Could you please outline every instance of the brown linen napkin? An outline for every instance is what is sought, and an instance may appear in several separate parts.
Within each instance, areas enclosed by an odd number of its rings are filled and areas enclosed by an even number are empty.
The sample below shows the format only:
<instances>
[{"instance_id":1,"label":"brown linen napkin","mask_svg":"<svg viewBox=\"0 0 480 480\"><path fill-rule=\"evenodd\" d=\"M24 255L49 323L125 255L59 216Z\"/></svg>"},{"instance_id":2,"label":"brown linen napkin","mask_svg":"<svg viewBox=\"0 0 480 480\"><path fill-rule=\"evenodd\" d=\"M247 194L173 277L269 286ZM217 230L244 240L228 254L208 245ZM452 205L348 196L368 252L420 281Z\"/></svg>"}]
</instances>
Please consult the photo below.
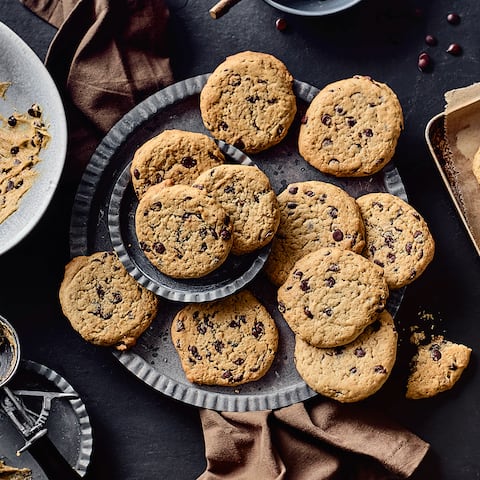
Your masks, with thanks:
<instances>
[{"instance_id":1,"label":"brown linen napkin","mask_svg":"<svg viewBox=\"0 0 480 480\"><path fill-rule=\"evenodd\" d=\"M78 179L94 150L108 130L128 111L149 95L174 82L169 59L167 37L168 8L164 0L19 0L29 9L58 29L49 48L45 63L56 83L64 100L69 130L69 146L66 165L67 174L70 179Z\"/></svg>"},{"instance_id":2,"label":"brown linen napkin","mask_svg":"<svg viewBox=\"0 0 480 480\"><path fill-rule=\"evenodd\" d=\"M379 414L371 412L359 405L343 404L318 397L311 401L297 404L277 410L241 413L218 412L202 409L200 413L204 433L207 463L207 469L197 480L250 480L254 479L269 480L314 480L353 479L383 480L395 478L407 478L415 471L427 452L429 445L418 437Z\"/></svg>"}]
</instances>

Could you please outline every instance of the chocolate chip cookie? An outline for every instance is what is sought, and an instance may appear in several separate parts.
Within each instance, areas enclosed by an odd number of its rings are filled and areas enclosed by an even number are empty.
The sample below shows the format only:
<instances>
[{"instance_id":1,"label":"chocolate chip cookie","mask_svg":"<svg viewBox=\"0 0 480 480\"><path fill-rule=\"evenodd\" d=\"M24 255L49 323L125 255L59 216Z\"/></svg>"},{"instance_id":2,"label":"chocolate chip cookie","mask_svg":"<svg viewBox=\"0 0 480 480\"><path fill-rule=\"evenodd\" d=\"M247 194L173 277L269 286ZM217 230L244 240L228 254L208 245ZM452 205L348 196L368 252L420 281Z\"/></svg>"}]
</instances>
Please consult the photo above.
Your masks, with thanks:
<instances>
[{"instance_id":1,"label":"chocolate chip cookie","mask_svg":"<svg viewBox=\"0 0 480 480\"><path fill-rule=\"evenodd\" d=\"M279 143L286 135L293 121L296 111L296 100L293 88L293 78L283 63L273 56L265 53L246 51L227 57L214 71L207 81L200 95L200 111L205 126L215 138L220 139L248 153L259 152Z\"/></svg>"},{"instance_id":2,"label":"chocolate chip cookie","mask_svg":"<svg viewBox=\"0 0 480 480\"><path fill-rule=\"evenodd\" d=\"M190 304L180 310L173 320L171 331L172 340L180 358L182 367L189 381L200 384L227 386L239 385L260 379L269 369L274 359L278 343L278 331L274 321L265 308L249 291L243 291L218 301L199 304Z\"/></svg>"},{"instance_id":3,"label":"chocolate chip cookie","mask_svg":"<svg viewBox=\"0 0 480 480\"><path fill-rule=\"evenodd\" d=\"M282 284L296 261L306 254L314 251L321 247L334 246L360 253L364 247L364 230L363 221L358 206L355 201L346 191L330 183L317 181L307 181L290 184L278 197L280 212L280 223L275 237L272 243L272 250L265 266L265 270L270 280L277 286Z\"/></svg>"},{"instance_id":4,"label":"chocolate chip cookie","mask_svg":"<svg viewBox=\"0 0 480 480\"><path fill-rule=\"evenodd\" d=\"M434 336L428 344L418 346L418 350L412 361L412 368L408 379L406 397L412 399L428 398L447 390L451 389L460 378L464 370L468 366L472 349L464 345L451 342L440 336Z\"/></svg>"},{"instance_id":5,"label":"chocolate chip cookie","mask_svg":"<svg viewBox=\"0 0 480 480\"><path fill-rule=\"evenodd\" d=\"M190 185L197 176L203 171L223 163L225 159L223 154L213 139L205 134L175 129L171 129L162 132L139 147L135 152L130 169L133 187L138 198L141 198L149 187L167 180L172 184L180 183Z\"/></svg>"},{"instance_id":6,"label":"chocolate chip cookie","mask_svg":"<svg viewBox=\"0 0 480 480\"><path fill-rule=\"evenodd\" d=\"M398 289L412 282L422 274L433 258L435 249L435 244L427 224L420 214L410 205L400 198L389 193L372 193L356 198L364 221L366 242L365 256L384 269L384 274L390 289Z\"/></svg>"},{"instance_id":7,"label":"chocolate chip cookie","mask_svg":"<svg viewBox=\"0 0 480 480\"><path fill-rule=\"evenodd\" d=\"M344 403L354 402L362 400L377 392L384 384L388 378L395 363L398 337L392 317L387 311L383 311L375 322L366 328L362 334L352 342L344 346L333 348L317 348L296 336L295 351L295 364L300 375L309 386L318 393Z\"/></svg>"},{"instance_id":8,"label":"chocolate chip cookie","mask_svg":"<svg viewBox=\"0 0 480 480\"><path fill-rule=\"evenodd\" d=\"M325 247L305 256L296 262L285 282L278 290L278 308L294 333L304 340L317 347L332 347L346 344L358 337L365 328L376 320L380 312L384 309L389 293L382 269L359 254L336 247Z\"/></svg>"},{"instance_id":9,"label":"chocolate chip cookie","mask_svg":"<svg viewBox=\"0 0 480 480\"><path fill-rule=\"evenodd\" d=\"M145 331L157 314L158 306L158 299L154 294L137 283L134 278L130 276L114 252L97 252L87 256L78 256L72 259L65 267L65 273L59 289L59 297L63 313L70 322L73 328L87 341L99 346L112 346L119 350L126 350L135 344L138 337Z\"/></svg>"},{"instance_id":10,"label":"chocolate chip cookie","mask_svg":"<svg viewBox=\"0 0 480 480\"><path fill-rule=\"evenodd\" d=\"M354 177L371 175L384 167L393 157L400 134L403 129L403 115L401 105L396 95L390 87L369 77L357 75L351 78L343 79L326 85L313 100L307 110L300 128L298 144L300 153L305 160L320 171L340 177Z\"/></svg>"},{"instance_id":11,"label":"chocolate chip cookie","mask_svg":"<svg viewBox=\"0 0 480 480\"><path fill-rule=\"evenodd\" d=\"M277 230L280 218L278 203L276 195L272 188L268 177L258 168L253 166L225 164L220 166L207 170L195 180L194 186L216 199L228 214L233 224L233 240L232 253L239 255L251 252L264 246L270 242Z\"/></svg>"},{"instance_id":12,"label":"chocolate chip cookie","mask_svg":"<svg viewBox=\"0 0 480 480\"><path fill-rule=\"evenodd\" d=\"M166 275L176 278L198 278L206 275L219 267L226 259L232 248L232 224L228 215L218 202L197 188L185 185L164 186L160 184L150 187L139 202L136 210L135 227L139 245L148 260L160 271Z\"/></svg>"}]
</instances>

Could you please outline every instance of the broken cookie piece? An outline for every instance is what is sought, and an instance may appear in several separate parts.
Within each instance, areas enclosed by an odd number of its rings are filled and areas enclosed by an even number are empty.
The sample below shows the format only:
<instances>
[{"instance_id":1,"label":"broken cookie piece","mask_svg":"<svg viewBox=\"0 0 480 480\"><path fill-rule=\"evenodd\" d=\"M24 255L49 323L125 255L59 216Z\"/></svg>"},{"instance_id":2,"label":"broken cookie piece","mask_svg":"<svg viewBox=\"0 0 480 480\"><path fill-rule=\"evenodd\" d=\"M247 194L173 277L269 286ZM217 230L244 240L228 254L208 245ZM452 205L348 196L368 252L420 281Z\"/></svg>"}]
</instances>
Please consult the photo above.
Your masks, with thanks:
<instances>
[{"instance_id":1,"label":"broken cookie piece","mask_svg":"<svg viewBox=\"0 0 480 480\"><path fill-rule=\"evenodd\" d=\"M469 362L471 353L471 348L461 344L457 344L447 340L442 335L437 336L433 336L430 343L418 346L418 350L412 361L412 369L407 384L406 398L412 399L429 398L441 392L451 389L459 379Z\"/></svg>"}]
</instances>

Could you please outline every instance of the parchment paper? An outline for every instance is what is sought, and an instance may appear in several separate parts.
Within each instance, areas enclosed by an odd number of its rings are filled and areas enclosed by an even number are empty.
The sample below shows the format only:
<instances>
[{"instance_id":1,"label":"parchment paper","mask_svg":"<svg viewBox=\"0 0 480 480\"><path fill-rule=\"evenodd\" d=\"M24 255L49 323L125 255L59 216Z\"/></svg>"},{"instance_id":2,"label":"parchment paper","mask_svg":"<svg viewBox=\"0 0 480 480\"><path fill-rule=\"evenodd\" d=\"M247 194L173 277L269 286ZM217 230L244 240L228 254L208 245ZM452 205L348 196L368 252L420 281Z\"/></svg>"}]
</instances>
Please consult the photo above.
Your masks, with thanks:
<instances>
[{"instance_id":1,"label":"parchment paper","mask_svg":"<svg viewBox=\"0 0 480 480\"><path fill-rule=\"evenodd\" d=\"M480 255L480 186L472 172L472 163L473 157L480 145L480 82L466 87L446 92L445 97L446 102L445 111L445 134L448 147L448 156L447 160L450 164L450 173L455 172L449 178L450 182L464 215L466 222Z\"/></svg>"}]
</instances>

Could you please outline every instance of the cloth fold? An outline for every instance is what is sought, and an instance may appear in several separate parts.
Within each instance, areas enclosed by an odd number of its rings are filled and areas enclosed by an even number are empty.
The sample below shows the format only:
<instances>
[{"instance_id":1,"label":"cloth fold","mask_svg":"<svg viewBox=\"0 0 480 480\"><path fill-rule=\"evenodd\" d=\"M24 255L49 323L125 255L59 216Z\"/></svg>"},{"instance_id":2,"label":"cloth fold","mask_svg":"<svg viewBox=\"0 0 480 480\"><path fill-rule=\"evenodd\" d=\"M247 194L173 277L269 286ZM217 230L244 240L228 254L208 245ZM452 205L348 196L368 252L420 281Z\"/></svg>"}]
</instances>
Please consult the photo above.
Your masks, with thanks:
<instances>
[{"instance_id":1,"label":"cloth fold","mask_svg":"<svg viewBox=\"0 0 480 480\"><path fill-rule=\"evenodd\" d=\"M339 403L319 397L310 402L298 403L278 410L253 412L219 412L203 409L200 413L204 435L207 469L197 480L213 480L224 479L247 480L258 478L265 480L327 480L340 479L345 480L409 478L427 454L429 445L412 433L376 412L372 412L360 405Z\"/></svg>"},{"instance_id":2,"label":"cloth fold","mask_svg":"<svg viewBox=\"0 0 480 480\"><path fill-rule=\"evenodd\" d=\"M66 163L68 176L72 179L78 179L94 150L106 133L121 117L142 100L162 88L174 82L170 63L167 30L169 11L164 0L21 0L26 7L58 29L50 45L45 62L47 68L55 81L64 101L69 129L69 146Z\"/></svg>"}]
</instances>

